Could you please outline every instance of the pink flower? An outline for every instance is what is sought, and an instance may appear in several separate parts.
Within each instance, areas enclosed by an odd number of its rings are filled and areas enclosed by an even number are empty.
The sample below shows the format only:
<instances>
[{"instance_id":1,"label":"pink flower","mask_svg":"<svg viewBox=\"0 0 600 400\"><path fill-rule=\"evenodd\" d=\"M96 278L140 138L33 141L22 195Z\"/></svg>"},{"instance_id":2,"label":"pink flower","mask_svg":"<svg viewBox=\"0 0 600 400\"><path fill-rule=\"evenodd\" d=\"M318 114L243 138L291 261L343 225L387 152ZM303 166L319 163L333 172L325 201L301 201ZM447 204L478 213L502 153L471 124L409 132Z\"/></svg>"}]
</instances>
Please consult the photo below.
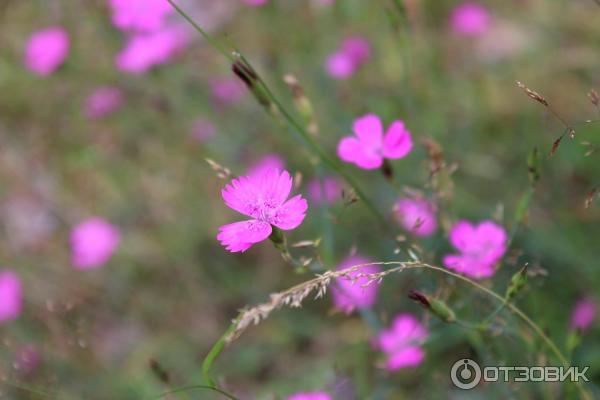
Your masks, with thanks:
<instances>
[{"instance_id":1,"label":"pink flower","mask_svg":"<svg viewBox=\"0 0 600 400\"><path fill-rule=\"evenodd\" d=\"M451 254L444 256L443 261L446 267L468 276L475 278L486 278L492 276L495 272L495 264L499 261L506 251L507 247L507 235L504 228L491 221L483 221L478 225L474 225L467 221L459 221L452 227L449 237L451 243L461 254Z\"/></svg>"},{"instance_id":2,"label":"pink flower","mask_svg":"<svg viewBox=\"0 0 600 400\"><path fill-rule=\"evenodd\" d=\"M32 345L23 345L17 349L13 362L13 367L21 373L25 375L33 373L41 363L41 356L38 350Z\"/></svg>"},{"instance_id":3,"label":"pink flower","mask_svg":"<svg viewBox=\"0 0 600 400\"><path fill-rule=\"evenodd\" d=\"M230 105L240 100L246 91L245 87L235 78L227 77L223 77L219 78L213 78L209 83L213 99L218 103L226 105Z\"/></svg>"},{"instance_id":4,"label":"pink flower","mask_svg":"<svg viewBox=\"0 0 600 400\"><path fill-rule=\"evenodd\" d=\"M22 307L22 291L21 282L17 274L10 270L0 271L0 324L15 319L20 315Z\"/></svg>"},{"instance_id":5,"label":"pink flower","mask_svg":"<svg viewBox=\"0 0 600 400\"><path fill-rule=\"evenodd\" d=\"M413 316L409 314L399 314L393 321L391 328L381 331L376 340L376 345L387 355L386 368L391 371L406 367L415 367L422 363L425 355L424 351L421 346L427 336L427 332L424 326Z\"/></svg>"},{"instance_id":6,"label":"pink flower","mask_svg":"<svg viewBox=\"0 0 600 400\"><path fill-rule=\"evenodd\" d=\"M583 298L577 302L572 312L571 319L571 329L575 330L576 329L582 330L582 331L587 329L591 326L595 319L597 314L597 306L594 300L590 298Z\"/></svg>"},{"instance_id":7,"label":"pink flower","mask_svg":"<svg viewBox=\"0 0 600 400\"><path fill-rule=\"evenodd\" d=\"M192 128L192 132L191 136L199 142L204 142L209 139L213 137L216 133L216 129L213 123L209 120L202 118L198 118L194 123Z\"/></svg>"},{"instance_id":8,"label":"pink flower","mask_svg":"<svg viewBox=\"0 0 600 400\"><path fill-rule=\"evenodd\" d=\"M418 236L428 236L434 233L437 228L437 224L434 206L430 202L425 199L419 198L403 198L398 200L394 208L399 221L406 230Z\"/></svg>"},{"instance_id":9,"label":"pink flower","mask_svg":"<svg viewBox=\"0 0 600 400\"><path fill-rule=\"evenodd\" d=\"M456 7L452 12L450 19L451 28L457 33L466 36L478 36L486 32L489 28L491 24L491 19L488 10L481 5L475 2L467 1Z\"/></svg>"},{"instance_id":10,"label":"pink flower","mask_svg":"<svg viewBox=\"0 0 600 400\"><path fill-rule=\"evenodd\" d=\"M26 46L24 61L27 68L34 73L41 76L46 76L52 74L64 61L68 54L70 44L67 31L61 27L51 27L46 29L35 32L29 37Z\"/></svg>"},{"instance_id":11,"label":"pink flower","mask_svg":"<svg viewBox=\"0 0 600 400\"><path fill-rule=\"evenodd\" d=\"M147 71L156 65L160 65L166 63L176 54L186 46L189 38L185 32L178 27L164 29L151 33L140 34L140 33L132 35L127 42L125 47L118 54L115 60L117 66L121 71L139 74Z\"/></svg>"},{"instance_id":12,"label":"pink flower","mask_svg":"<svg viewBox=\"0 0 600 400\"><path fill-rule=\"evenodd\" d=\"M358 36L352 36L344 40L338 49L327 58L325 66L327 71L331 77L342 80L348 78L369 59L371 54L371 50L369 42L365 38Z\"/></svg>"},{"instance_id":13,"label":"pink flower","mask_svg":"<svg viewBox=\"0 0 600 400\"><path fill-rule=\"evenodd\" d=\"M296 393L289 396L288 396L287 400L332 400L331 396L328 394L324 392L302 392L300 393Z\"/></svg>"},{"instance_id":14,"label":"pink flower","mask_svg":"<svg viewBox=\"0 0 600 400\"><path fill-rule=\"evenodd\" d=\"M169 3L165 0L110 0L110 4L112 11L112 19L113 25L119 29L124 30L144 31L145 32L155 31L163 27L165 17L172 13L173 9Z\"/></svg>"},{"instance_id":15,"label":"pink flower","mask_svg":"<svg viewBox=\"0 0 600 400\"><path fill-rule=\"evenodd\" d=\"M249 176L259 176L263 174L270 169L274 169L283 170L285 165L283 158L276 154L267 154L258 161L248 169L247 174Z\"/></svg>"},{"instance_id":16,"label":"pink flower","mask_svg":"<svg viewBox=\"0 0 600 400\"><path fill-rule=\"evenodd\" d=\"M123 95L120 89L115 87L100 87L95 90L86 100L84 105L85 113L88 118L94 119L106 117L121 107L124 101Z\"/></svg>"},{"instance_id":17,"label":"pink flower","mask_svg":"<svg viewBox=\"0 0 600 400\"><path fill-rule=\"evenodd\" d=\"M384 158L393 159L397 159L405 157L411 150L413 145L411 133L405 128L404 123L400 120L395 120L389 127L384 138L382 122L379 117L373 114L368 114L355 120L353 126L353 130L356 136L349 136L345 137L339 142L337 150L338 156L344 161L355 164L359 167L365 169L375 169L382 166Z\"/></svg>"},{"instance_id":18,"label":"pink flower","mask_svg":"<svg viewBox=\"0 0 600 400\"><path fill-rule=\"evenodd\" d=\"M110 258L118 247L120 240L120 233L117 227L98 217L94 217L83 221L71 230L70 238L72 253L72 264L78 269L86 270L96 268L105 264Z\"/></svg>"},{"instance_id":19,"label":"pink flower","mask_svg":"<svg viewBox=\"0 0 600 400\"><path fill-rule=\"evenodd\" d=\"M341 277L336 279L336 283L332 289L333 302L337 309L349 314L356 308L361 309L365 309L369 308L375 303L378 290L378 283L373 283L365 287L361 287L370 281L367 277L364 276L351 280ZM350 256L343 261L336 269L339 270L363 264L367 264L371 261L361 256ZM375 265L365 265L350 273L349 277L355 277L360 274L367 274L379 272L381 270Z\"/></svg>"},{"instance_id":20,"label":"pink flower","mask_svg":"<svg viewBox=\"0 0 600 400\"><path fill-rule=\"evenodd\" d=\"M266 4L268 0L242 0L245 4L256 7L257 6L261 6Z\"/></svg>"},{"instance_id":21,"label":"pink flower","mask_svg":"<svg viewBox=\"0 0 600 400\"><path fill-rule=\"evenodd\" d=\"M292 179L287 171L280 172L276 169L270 169L259 175L253 176L243 176L237 179L233 179L221 192L226 205L232 209L252 218L252 219L221 226L217 238L224 247L231 252L243 252L253 245L268 238L272 232L272 225L283 230L290 230L299 226L305 217L308 206L306 201L299 194L287 200L292 188Z\"/></svg>"},{"instance_id":22,"label":"pink flower","mask_svg":"<svg viewBox=\"0 0 600 400\"><path fill-rule=\"evenodd\" d=\"M309 198L315 203L333 203L341 197L342 185L339 180L333 177L326 177L322 179L315 178L310 181L307 188Z\"/></svg>"}]
</instances>

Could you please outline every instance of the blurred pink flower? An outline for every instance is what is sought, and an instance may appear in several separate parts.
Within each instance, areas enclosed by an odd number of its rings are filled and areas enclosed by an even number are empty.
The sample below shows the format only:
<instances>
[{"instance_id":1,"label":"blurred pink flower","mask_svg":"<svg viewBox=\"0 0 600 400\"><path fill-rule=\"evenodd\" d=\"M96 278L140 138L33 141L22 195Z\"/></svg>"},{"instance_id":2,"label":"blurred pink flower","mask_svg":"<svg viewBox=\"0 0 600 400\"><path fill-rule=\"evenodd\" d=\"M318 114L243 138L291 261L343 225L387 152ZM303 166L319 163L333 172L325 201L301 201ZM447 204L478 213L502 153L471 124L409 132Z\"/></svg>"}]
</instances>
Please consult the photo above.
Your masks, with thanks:
<instances>
[{"instance_id":1,"label":"blurred pink flower","mask_svg":"<svg viewBox=\"0 0 600 400\"><path fill-rule=\"evenodd\" d=\"M299 226L304 219L308 206L306 201L301 195L297 195L287 200L292 188L292 179L287 171L280 172L276 169L269 169L260 175L252 176L243 176L233 180L222 191L222 196L227 206L232 209L253 219L221 226L217 238L230 252L243 252L253 245L268 238L272 232L272 225L283 230L290 230Z\"/></svg>"},{"instance_id":2,"label":"blurred pink flower","mask_svg":"<svg viewBox=\"0 0 600 400\"><path fill-rule=\"evenodd\" d=\"M355 164L359 167L365 169L375 169L382 166L384 158L393 159L397 159L405 157L411 150L413 145L411 133L405 128L404 123L400 120L395 120L389 127L384 138L382 122L379 117L373 114L368 114L355 120L353 126L354 136L349 136L342 138L338 145L337 152L339 157L344 161Z\"/></svg>"},{"instance_id":3,"label":"blurred pink flower","mask_svg":"<svg viewBox=\"0 0 600 400\"><path fill-rule=\"evenodd\" d=\"M0 324L15 319L20 315L22 307L22 288L20 279L16 273L10 270L2 270L0 273Z\"/></svg>"},{"instance_id":4,"label":"blurred pink flower","mask_svg":"<svg viewBox=\"0 0 600 400\"><path fill-rule=\"evenodd\" d=\"M269 1L267 0L241 0L246 4L252 6L260 6L264 5Z\"/></svg>"},{"instance_id":5,"label":"blurred pink flower","mask_svg":"<svg viewBox=\"0 0 600 400\"><path fill-rule=\"evenodd\" d=\"M213 99L220 104L230 105L240 100L246 91L245 87L243 85L237 78L229 77L221 77L217 78L213 78L209 83Z\"/></svg>"},{"instance_id":6,"label":"blurred pink flower","mask_svg":"<svg viewBox=\"0 0 600 400\"><path fill-rule=\"evenodd\" d=\"M336 282L332 289L333 300L335 308L349 314L356 309L366 309L372 307L376 300L379 284L375 282L365 287L361 287L370 281L367 277L362 276L353 280L349 280L345 278L336 278ZM359 255L347 257L336 269L339 270L362 264L367 264L371 261ZM379 267L375 265L366 265L350 273L349 277L355 277L360 274L365 274L376 273L380 271Z\"/></svg>"},{"instance_id":7,"label":"blurred pink flower","mask_svg":"<svg viewBox=\"0 0 600 400\"><path fill-rule=\"evenodd\" d=\"M386 369L392 371L406 367L415 367L422 363L425 355L424 351L421 346L427 336L426 328L411 314L399 314L393 321L391 328L381 331L376 340L376 344L387 356Z\"/></svg>"},{"instance_id":8,"label":"blurred pink flower","mask_svg":"<svg viewBox=\"0 0 600 400\"><path fill-rule=\"evenodd\" d=\"M339 180L333 177L326 177L322 179L315 178L309 181L307 188L309 198L315 203L333 203L341 197L342 185Z\"/></svg>"},{"instance_id":9,"label":"blurred pink flower","mask_svg":"<svg viewBox=\"0 0 600 400\"><path fill-rule=\"evenodd\" d=\"M120 89L116 87L110 87L99 87L87 98L84 105L85 113L88 118L94 119L106 117L121 107L124 101L123 95Z\"/></svg>"},{"instance_id":10,"label":"blurred pink flower","mask_svg":"<svg viewBox=\"0 0 600 400\"><path fill-rule=\"evenodd\" d=\"M72 254L72 263L75 268L84 270L96 268L105 264L110 258L118 247L120 240L120 233L117 227L102 219L97 217L93 217L83 221L73 228L71 232L70 239Z\"/></svg>"},{"instance_id":11,"label":"blurred pink flower","mask_svg":"<svg viewBox=\"0 0 600 400\"><path fill-rule=\"evenodd\" d=\"M506 251L507 247L507 235L505 229L501 226L491 221L484 221L477 225L474 225L467 221L459 221L452 228L449 235L450 242L461 254L451 254L444 256L443 262L446 267L468 276L475 278L486 278L492 276L495 272L495 265L502 257Z\"/></svg>"},{"instance_id":12,"label":"blurred pink flower","mask_svg":"<svg viewBox=\"0 0 600 400\"><path fill-rule=\"evenodd\" d=\"M370 58L371 52L371 48L369 43L365 38L358 36L352 36L344 40L338 49L327 58L325 65L327 71L331 77L342 80L350 77Z\"/></svg>"},{"instance_id":13,"label":"blurred pink flower","mask_svg":"<svg viewBox=\"0 0 600 400\"><path fill-rule=\"evenodd\" d=\"M363 64L365 62L371 57L371 47L369 43L366 38L359 36L352 36L345 39L344 40L341 45L341 51L344 53L357 65Z\"/></svg>"},{"instance_id":14,"label":"blurred pink flower","mask_svg":"<svg viewBox=\"0 0 600 400\"><path fill-rule=\"evenodd\" d=\"M209 139L213 137L216 133L216 129L213 123L205 118L199 118L195 120L192 128L192 132L191 137L200 142L204 142Z\"/></svg>"},{"instance_id":15,"label":"blurred pink flower","mask_svg":"<svg viewBox=\"0 0 600 400\"><path fill-rule=\"evenodd\" d=\"M263 175L266 171L270 169L274 169L283 170L285 166L285 162L279 155L275 154L267 154L250 167L247 172L247 176L256 176Z\"/></svg>"},{"instance_id":16,"label":"blurred pink flower","mask_svg":"<svg viewBox=\"0 0 600 400\"><path fill-rule=\"evenodd\" d=\"M571 319L571 329L585 330L589 328L595 320L597 313L597 306L594 300L590 298L583 298L577 302L572 312Z\"/></svg>"},{"instance_id":17,"label":"blurred pink flower","mask_svg":"<svg viewBox=\"0 0 600 400\"><path fill-rule=\"evenodd\" d=\"M397 217L399 221L406 230L418 236L428 236L434 233L437 228L437 224L434 206L428 200L421 198L401 198L396 203L394 208Z\"/></svg>"},{"instance_id":18,"label":"blurred pink flower","mask_svg":"<svg viewBox=\"0 0 600 400\"><path fill-rule=\"evenodd\" d=\"M146 72L154 66L164 64L187 45L189 37L183 30L177 27L163 29L152 33L137 34L133 34L128 40L125 47L117 54L115 61L118 68L123 71L138 74Z\"/></svg>"},{"instance_id":19,"label":"blurred pink flower","mask_svg":"<svg viewBox=\"0 0 600 400\"><path fill-rule=\"evenodd\" d=\"M288 396L287 400L332 400L331 396L328 394L324 392L302 392L300 393L296 393L289 396Z\"/></svg>"},{"instance_id":20,"label":"blurred pink flower","mask_svg":"<svg viewBox=\"0 0 600 400\"><path fill-rule=\"evenodd\" d=\"M124 30L144 31L145 32L155 31L163 27L165 17L172 13L173 9L169 3L165 0L110 0L110 4L112 11L112 19L113 25L119 29Z\"/></svg>"},{"instance_id":21,"label":"blurred pink flower","mask_svg":"<svg viewBox=\"0 0 600 400\"><path fill-rule=\"evenodd\" d=\"M27 68L34 73L41 76L46 76L52 74L64 61L68 54L70 45L68 33L64 28L56 26L35 32L29 37L26 45L24 61Z\"/></svg>"},{"instance_id":22,"label":"blurred pink flower","mask_svg":"<svg viewBox=\"0 0 600 400\"><path fill-rule=\"evenodd\" d=\"M457 33L466 36L478 36L486 32L491 27L491 20L490 15L487 9L478 3L469 1L468 1L461 4L454 9L451 14L450 21L451 28Z\"/></svg>"},{"instance_id":23,"label":"blurred pink flower","mask_svg":"<svg viewBox=\"0 0 600 400\"><path fill-rule=\"evenodd\" d=\"M17 351L13 362L14 368L20 372L20 373L25 375L33 373L37 368L41 362L41 358L40 354L36 348L32 345L24 345L19 347Z\"/></svg>"}]
</instances>

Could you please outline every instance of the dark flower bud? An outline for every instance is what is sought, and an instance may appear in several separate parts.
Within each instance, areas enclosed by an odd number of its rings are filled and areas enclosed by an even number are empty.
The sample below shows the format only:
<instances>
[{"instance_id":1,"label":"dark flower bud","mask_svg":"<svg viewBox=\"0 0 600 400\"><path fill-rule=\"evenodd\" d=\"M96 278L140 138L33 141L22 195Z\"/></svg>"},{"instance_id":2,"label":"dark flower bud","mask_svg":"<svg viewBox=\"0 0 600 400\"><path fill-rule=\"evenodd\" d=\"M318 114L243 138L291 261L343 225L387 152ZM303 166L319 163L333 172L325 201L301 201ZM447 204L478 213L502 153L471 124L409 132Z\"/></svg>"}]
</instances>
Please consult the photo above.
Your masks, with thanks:
<instances>
[{"instance_id":1,"label":"dark flower bud","mask_svg":"<svg viewBox=\"0 0 600 400\"><path fill-rule=\"evenodd\" d=\"M413 300L420 304L444 322L451 323L456 321L456 316L453 310L444 302L440 300L428 297L422 293L414 290L410 290L408 297Z\"/></svg>"}]
</instances>

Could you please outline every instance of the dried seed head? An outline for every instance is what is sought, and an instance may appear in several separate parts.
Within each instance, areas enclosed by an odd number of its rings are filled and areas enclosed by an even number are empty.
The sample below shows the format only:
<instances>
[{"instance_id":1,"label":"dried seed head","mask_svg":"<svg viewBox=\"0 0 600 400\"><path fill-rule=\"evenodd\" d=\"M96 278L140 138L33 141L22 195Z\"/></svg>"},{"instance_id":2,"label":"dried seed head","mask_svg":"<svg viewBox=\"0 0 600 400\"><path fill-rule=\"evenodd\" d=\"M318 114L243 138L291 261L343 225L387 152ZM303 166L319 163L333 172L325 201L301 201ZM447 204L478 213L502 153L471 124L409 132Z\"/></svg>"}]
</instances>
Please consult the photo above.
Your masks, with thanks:
<instances>
[{"instance_id":1,"label":"dried seed head","mask_svg":"<svg viewBox=\"0 0 600 400\"><path fill-rule=\"evenodd\" d=\"M525 91L526 94L532 99L544 105L544 106L548 106L549 104L543 96L535 91L534 91L530 89L525 85L519 81L516 82L516 83L518 87Z\"/></svg>"},{"instance_id":2,"label":"dried seed head","mask_svg":"<svg viewBox=\"0 0 600 400\"><path fill-rule=\"evenodd\" d=\"M586 197L585 204L584 204L586 209L590 207L592 204L595 198L600 198L600 190L597 186L590 191Z\"/></svg>"},{"instance_id":3,"label":"dried seed head","mask_svg":"<svg viewBox=\"0 0 600 400\"><path fill-rule=\"evenodd\" d=\"M230 170L227 168L219 164L213 160L209 158L204 159L208 163L212 170L216 172L218 178L227 180L230 179L234 178L234 177Z\"/></svg>"},{"instance_id":4,"label":"dried seed head","mask_svg":"<svg viewBox=\"0 0 600 400\"><path fill-rule=\"evenodd\" d=\"M600 98L596 90L593 89L592 88L588 94L588 97L592 103L593 105L598 106L600 102Z\"/></svg>"}]
</instances>

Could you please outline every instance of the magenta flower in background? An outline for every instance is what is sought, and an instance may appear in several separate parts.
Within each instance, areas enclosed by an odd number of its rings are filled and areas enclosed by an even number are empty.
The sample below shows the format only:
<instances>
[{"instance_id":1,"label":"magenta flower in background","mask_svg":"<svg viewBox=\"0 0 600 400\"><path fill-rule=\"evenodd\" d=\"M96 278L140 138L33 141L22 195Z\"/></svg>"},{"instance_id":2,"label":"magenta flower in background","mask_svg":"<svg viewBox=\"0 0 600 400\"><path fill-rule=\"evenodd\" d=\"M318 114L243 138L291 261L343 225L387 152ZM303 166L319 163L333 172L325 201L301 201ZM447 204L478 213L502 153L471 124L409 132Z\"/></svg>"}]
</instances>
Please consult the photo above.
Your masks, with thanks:
<instances>
[{"instance_id":1,"label":"magenta flower in background","mask_svg":"<svg viewBox=\"0 0 600 400\"><path fill-rule=\"evenodd\" d=\"M410 314L399 314L394 320L390 328L382 331L376 339L376 346L382 350L388 356L385 365L387 370L392 371L407 367L415 367L422 363L425 355L423 348L421 346L427 337L427 333L426 329L419 321L419 320Z\"/></svg>"},{"instance_id":2,"label":"magenta flower in background","mask_svg":"<svg viewBox=\"0 0 600 400\"><path fill-rule=\"evenodd\" d=\"M191 137L200 142L204 142L209 139L215 136L216 132L216 128L212 122L204 118L197 118L194 123L192 129Z\"/></svg>"},{"instance_id":3,"label":"magenta flower in background","mask_svg":"<svg viewBox=\"0 0 600 400\"><path fill-rule=\"evenodd\" d=\"M212 96L214 100L218 103L226 105L230 105L240 100L246 91L245 87L235 78L229 77L212 78L209 83Z\"/></svg>"},{"instance_id":4,"label":"magenta flower in background","mask_svg":"<svg viewBox=\"0 0 600 400\"><path fill-rule=\"evenodd\" d=\"M283 170L285 166L285 162L282 157L276 154L267 154L259 160L249 168L246 174L251 177L263 175L267 170L272 169Z\"/></svg>"},{"instance_id":5,"label":"magenta flower in background","mask_svg":"<svg viewBox=\"0 0 600 400\"><path fill-rule=\"evenodd\" d=\"M98 87L86 100L84 106L85 113L88 118L95 119L106 117L120 108L124 102L124 98L121 90L116 87L110 87Z\"/></svg>"},{"instance_id":6,"label":"magenta flower in background","mask_svg":"<svg viewBox=\"0 0 600 400\"><path fill-rule=\"evenodd\" d=\"M478 36L486 32L491 27L491 18L487 9L478 3L469 1L467 1L459 5L452 11L450 19L450 24L453 31L464 36Z\"/></svg>"},{"instance_id":7,"label":"magenta flower in background","mask_svg":"<svg viewBox=\"0 0 600 400\"><path fill-rule=\"evenodd\" d=\"M110 258L116 250L120 241L120 233L117 227L102 219L97 217L93 217L83 221L73 228L71 232L70 239L72 254L72 263L75 268L84 270L96 268L105 264Z\"/></svg>"},{"instance_id":8,"label":"magenta flower in background","mask_svg":"<svg viewBox=\"0 0 600 400\"><path fill-rule=\"evenodd\" d=\"M382 166L384 158L393 159L397 159L405 157L411 150L413 145L411 133L405 127L404 123L400 120L396 120L391 123L384 137L382 123L379 117L373 114L368 114L355 120L353 126L354 135L345 137L339 142L337 150L338 156L344 161L355 164L359 167L365 169L375 169Z\"/></svg>"},{"instance_id":9,"label":"magenta flower in background","mask_svg":"<svg viewBox=\"0 0 600 400\"><path fill-rule=\"evenodd\" d=\"M308 183L307 188L309 199L318 204L323 203L333 203L341 197L342 185L340 181L336 178L328 176L322 179L314 178Z\"/></svg>"},{"instance_id":10,"label":"magenta flower in background","mask_svg":"<svg viewBox=\"0 0 600 400\"><path fill-rule=\"evenodd\" d=\"M32 345L23 345L18 348L13 361L13 365L16 370L25 375L33 373L41 363L41 356L38 350Z\"/></svg>"},{"instance_id":11,"label":"magenta flower in background","mask_svg":"<svg viewBox=\"0 0 600 400\"><path fill-rule=\"evenodd\" d=\"M332 397L328 394L324 392L318 391L320 392L302 392L293 394L287 397L287 400L332 400Z\"/></svg>"},{"instance_id":12,"label":"magenta flower in background","mask_svg":"<svg viewBox=\"0 0 600 400\"><path fill-rule=\"evenodd\" d=\"M166 28L152 33L136 34L132 35L128 40L125 46L117 55L115 61L117 68L125 72L138 74L143 73L151 69L152 67L166 63L187 45L189 38L185 31L176 27L171 28Z\"/></svg>"},{"instance_id":13,"label":"magenta flower in background","mask_svg":"<svg viewBox=\"0 0 600 400\"><path fill-rule=\"evenodd\" d=\"M376 300L379 284L375 282L365 287L361 287L370 281L367 277L363 276L351 280L341 277L337 278L332 290L333 301L336 309L340 310L348 314L357 309L366 309L372 307ZM340 270L363 264L367 264L372 261L357 255L346 258L336 269ZM380 271L379 267L375 265L365 265L350 273L349 276L353 278L360 274L367 274L376 273Z\"/></svg>"},{"instance_id":14,"label":"magenta flower in background","mask_svg":"<svg viewBox=\"0 0 600 400\"><path fill-rule=\"evenodd\" d=\"M221 226L217 238L224 247L231 252L244 252L254 244L267 239L272 232L272 226L285 230L290 230L299 226L304 219L308 205L301 195L297 195L287 200L292 188L293 181L288 172L275 169L270 169L261 174L253 176L243 176L233 180L222 191L222 196L227 206L253 219Z\"/></svg>"},{"instance_id":15,"label":"magenta flower in background","mask_svg":"<svg viewBox=\"0 0 600 400\"><path fill-rule=\"evenodd\" d=\"M369 43L365 38L358 36L354 36L345 39L337 50L328 57L325 64L326 70L331 77L342 80L350 77L371 57L371 48Z\"/></svg>"},{"instance_id":16,"label":"magenta flower in background","mask_svg":"<svg viewBox=\"0 0 600 400\"><path fill-rule=\"evenodd\" d=\"M68 54L70 45L69 37L67 32L64 28L56 26L35 32L30 36L27 42L25 51L24 62L27 68L32 72L41 76L46 76L52 74L64 61Z\"/></svg>"},{"instance_id":17,"label":"magenta flower in background","mask_svg":"<svg viewBox=\"0 0 600 400\"><path fill-rule=\"evenodd\" d=\"M418 236L428 236L434 233L437 228L437 224L434 205L427 200L422 198L400 198L395 205L394 210L399 221L406 230Z\"/></svg>"},{"instance_id":18,"label":"magenta flower in background","mask_svg":"<svg viewBox=\"0 0 600 400\"><path fill-rule=\"evenodd\" d=\"M507 235L505 229L492 221L484 221L477 225L474 225L467 221L458 221L451 229L449 236L450 242L459 252L459 254L451 254L444 256L443 262L446 267L468 276L475 278L486 278L492 276L495 272L495 265L502 257L506 251L507 247Z\"/></svg>"},{"instance_id":19,"label":"magenta flower in background","mask_svg":"<svg viewBox=\"0 0 600 400\"><path fill-rule=\"evenodd\" d=\"M20 315L22 307L22 288L20 279L16 273L10 270L2 270L0 273L0 324L15 319Z\"/></svg>"},{"instance_id":20,"label":"magenta flower in background","mask_svg":"<svg viewBox=\"0 0 600 400\"><path fill-rule=\"evenodd\" d=\"M119 29L124 30L148 32L155 31L163 27L165 17L172 13L173 9L169 3L165 0L109 0L112 12L112 21L114 26Z\"/></svg>"},{"instance_id":21,"label":"magenta flower in background","mask_svg":"<svg viewBox=\"0 0 600 400\"><path fill-rule=\"evenodd\" d=\"M583 298L577 302L572 312L571 319L571 329L575 330L576 329L582 330L582 331L587 329L591 326L595 319L597 314L597 307L596 303L593 299L589 298Z\"/></svg>"},{"instance_id":22,"label":"magenta flower in background","mask_svg":"<svg viewBox=\"0 0 600 400\"><path fill-rule=\"evenodd\" d=\"M269 1L267 0L241 0L246 4L252 6L260 6L264 5Z\"/></svg>"}]
</instances>

